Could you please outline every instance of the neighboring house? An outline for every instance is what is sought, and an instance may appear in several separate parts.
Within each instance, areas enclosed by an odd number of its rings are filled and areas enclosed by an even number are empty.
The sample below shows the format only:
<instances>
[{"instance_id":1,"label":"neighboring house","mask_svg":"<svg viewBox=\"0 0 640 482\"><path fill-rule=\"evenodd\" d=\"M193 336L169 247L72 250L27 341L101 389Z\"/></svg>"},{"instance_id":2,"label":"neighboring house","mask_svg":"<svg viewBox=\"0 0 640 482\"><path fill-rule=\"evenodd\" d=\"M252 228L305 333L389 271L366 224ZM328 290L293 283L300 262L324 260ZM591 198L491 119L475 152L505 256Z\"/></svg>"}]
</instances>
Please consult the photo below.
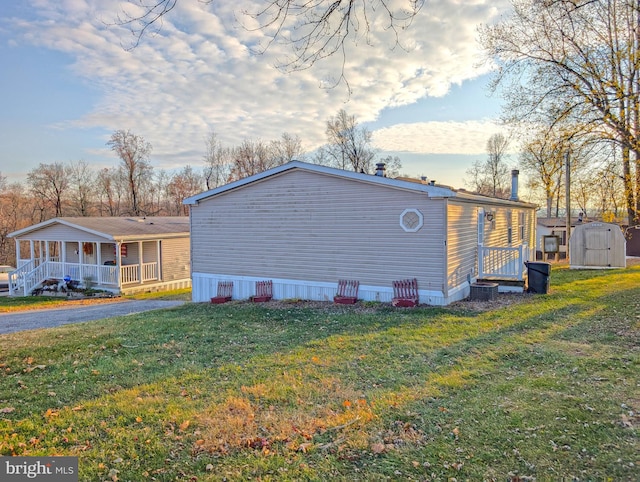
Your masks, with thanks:
<instances>
[{"instance_id":1,"label":"neighboring house","mask_svg":"<svg viewBox=\"0 0 640 482\"><path fill-rule=\"evenodd\" d=\"M70 279L82 285L124 294L146 291L159 291L190 287L189 219L185 217L59 217L31 226L9 234L16 242L17 269L9 275L10 294L26 295L41 286L44 281Z\"/></svg>"},{"instance_id":2,"label":"neighboring house","mask_svg":"<svg viewBox=\"0 0 640 482\"><path fill-rule=\"evenodd\" d=\"M536 243L536 255L537 259L543 259L545 250L544 245L544 238L550 236L558 236L558 258L566 259L567 245L567 239L566 218L556 217L538 217L537 220L536 232L537 236ZM578 225L582 224L582 218L571 218L571 227L572 231ZM547 257L555 258L555 253L547 253Z\"/></svg>"},{"instance_id":3,"label":"neighboring house","mask_svg":"<svg viewBox=\"0 0 640 482\"><path fill-rule=\"evenodd\" d=\"M293 161L286 164L186 199L184 203L190 206L193 301L207 301L216 294L218 281L233 281L233 298L245 299L254 294L256 281L272 280L274 299L331 300L336 293L338 279L357 280L360 284L358 297L363 300L391 301L393 280L417 278L421 304L444 305L469 296L471 284L479 279L524 280L524 261L532 259L535 236L535 205L517 201L517 177L514 178L513 200L494 199L421 181L399 180Z\"/></svg>"}]
</instances>

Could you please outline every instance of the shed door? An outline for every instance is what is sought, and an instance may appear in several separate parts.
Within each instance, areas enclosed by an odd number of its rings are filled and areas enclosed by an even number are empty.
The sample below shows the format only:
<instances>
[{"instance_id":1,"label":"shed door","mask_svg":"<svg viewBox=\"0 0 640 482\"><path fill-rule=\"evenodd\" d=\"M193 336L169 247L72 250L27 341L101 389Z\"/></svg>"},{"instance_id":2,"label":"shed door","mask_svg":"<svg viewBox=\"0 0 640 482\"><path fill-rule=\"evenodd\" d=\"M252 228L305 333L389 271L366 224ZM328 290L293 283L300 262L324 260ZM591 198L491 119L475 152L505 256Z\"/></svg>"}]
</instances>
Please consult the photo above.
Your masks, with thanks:
<instances>
[{"instance_id":1,"label":"shed door","mask_svg":"<svg viewBox=\"0 0 640 482\"><path fill-rule=\"evenodd\" d=\"M610 248L611 229L595 229L585 232L585 266L609 266L610 264L609 258Z\"/></svg>"}]
</instances>

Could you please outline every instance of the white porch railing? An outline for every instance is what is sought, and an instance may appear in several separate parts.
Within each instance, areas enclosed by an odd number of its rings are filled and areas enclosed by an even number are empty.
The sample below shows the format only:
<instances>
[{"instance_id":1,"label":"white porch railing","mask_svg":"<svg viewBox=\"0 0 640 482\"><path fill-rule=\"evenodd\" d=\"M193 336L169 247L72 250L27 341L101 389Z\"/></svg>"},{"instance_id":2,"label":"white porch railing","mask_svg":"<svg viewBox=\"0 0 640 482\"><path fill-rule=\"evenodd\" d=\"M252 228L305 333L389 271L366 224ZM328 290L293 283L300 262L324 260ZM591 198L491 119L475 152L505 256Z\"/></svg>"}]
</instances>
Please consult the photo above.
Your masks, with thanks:
<instances>
[{"instance_id":1,"label":"white porch railing","mask_svg":"<svg viewBox=\"0 0 640 482\"><path fill-rule=\"evenodd\" d=\"M150 262L140 265L127 265L121 267L122 284L137 283L158 280L158 262Z\"/></svg>"},{"instance_id":2,"label":"white porch railing","mask_svg":"<svg viewBox=\"0 0 640 482\"><path fill-rule=\"evenodd\" d=\"M121 280L123 285L126 284L140 282L139 273L139 265L127 265L121 267Z\"/></svg>"},{"instance_id":3,"label":"white porch railing","mask_svg":"<svg viewBox=\"0 0 640 482\"><path fill-rule=\"evenodd\" d=\"M19 268L9 274L9 290L11 295L20 294L26 296L35 288L46 279L53 278L62 280L68 275L71 279L83 282L90 281L98 286L111 287L118 287L118 273L123 284L127 284L158 280L158 262L122 266L119 268L113 265L100 265L73 263L66 263L54 261L46 261L41 263L31 262L22 263Z\"/></svg>"},{"instance_id":4,"label":"white porch railing","mask_svg":"<svg viewBox=\"0 0 640 482\"><path fill-rule=\"evenodd\" d=\"M525 262L529 261L531 253L528 246L524 245L517 247L486 247L479 244L478 269L478 279L495 279L516 280L520 281L524 280L525 266Z\"/></svg>"},{"instance_id":5,"label":"white porch railing","mask_svg":"<svg viewBox=\"0 0 640 482\"><path fill-rule=\"evenodd\" d=\"M9 274L9 291L10 295L19 294L26 296L31 292L31 290L45 278L45 270L46 263L40 264L38 260L30 260L29 262L21 263L20 267Z\"/></svg>"},{"instance_id":6,"label":"white porch railing","mask_svg":"<svg viewBox=\"0 0 640 482\"><path fill-rule=\"evenodd\" d=\"M158 262L152 262L148 263L142 263L142 281L144 282L158 279Z\"/></svg>"}]
</instances>

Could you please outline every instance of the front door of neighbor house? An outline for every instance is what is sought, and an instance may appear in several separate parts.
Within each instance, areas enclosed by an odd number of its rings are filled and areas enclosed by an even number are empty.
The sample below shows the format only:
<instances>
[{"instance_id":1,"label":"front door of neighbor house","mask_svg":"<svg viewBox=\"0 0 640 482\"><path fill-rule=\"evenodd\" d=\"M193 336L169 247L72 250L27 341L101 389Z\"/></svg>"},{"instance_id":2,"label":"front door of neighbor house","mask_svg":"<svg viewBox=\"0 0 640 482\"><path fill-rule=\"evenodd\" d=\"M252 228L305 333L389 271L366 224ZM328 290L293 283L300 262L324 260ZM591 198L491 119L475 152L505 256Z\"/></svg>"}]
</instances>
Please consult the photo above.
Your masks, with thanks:
<instances>
[{"instance_id":1,"label":"front door of neighbor house","mask_svg":"<svg viewBox=\"0 0 640 482\"><path fill-rule=\"evenodd\" d=\"M83 243L83 264L96 264L97 260L96 253L96 247L95 243L90 243L86 242L88 243Z\"/></svg>"}]
</instances>

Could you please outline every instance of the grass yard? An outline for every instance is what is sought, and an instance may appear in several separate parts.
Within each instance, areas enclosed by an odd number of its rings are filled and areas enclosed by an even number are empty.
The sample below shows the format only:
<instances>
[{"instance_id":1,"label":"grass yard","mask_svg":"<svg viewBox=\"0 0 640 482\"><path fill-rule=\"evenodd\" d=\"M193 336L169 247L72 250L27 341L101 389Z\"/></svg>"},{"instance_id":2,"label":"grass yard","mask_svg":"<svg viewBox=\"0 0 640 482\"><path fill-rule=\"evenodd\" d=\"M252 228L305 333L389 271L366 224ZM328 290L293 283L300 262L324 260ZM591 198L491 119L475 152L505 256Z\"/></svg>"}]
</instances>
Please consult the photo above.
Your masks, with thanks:
<instances>
[{"instance_id":1,"label":"grass yard","mask_svg":"<svg viewBox=\"0 0 640 482\"><path fill-rule=\"evenodd\" d=\"M623 270L593 271L553 270L549 296L522 295L485 309L466 301L447 308L396 309L386 305L364 304L356 307L298 303L208 305L191 303L179 308L36 331L0 336L0 455L76 455L80 462L80 479L89 481L196 480L494 480L573 479L639 480L640 462L637 431L640 424L640 265Z\"/></svg>"}]
</instances>

